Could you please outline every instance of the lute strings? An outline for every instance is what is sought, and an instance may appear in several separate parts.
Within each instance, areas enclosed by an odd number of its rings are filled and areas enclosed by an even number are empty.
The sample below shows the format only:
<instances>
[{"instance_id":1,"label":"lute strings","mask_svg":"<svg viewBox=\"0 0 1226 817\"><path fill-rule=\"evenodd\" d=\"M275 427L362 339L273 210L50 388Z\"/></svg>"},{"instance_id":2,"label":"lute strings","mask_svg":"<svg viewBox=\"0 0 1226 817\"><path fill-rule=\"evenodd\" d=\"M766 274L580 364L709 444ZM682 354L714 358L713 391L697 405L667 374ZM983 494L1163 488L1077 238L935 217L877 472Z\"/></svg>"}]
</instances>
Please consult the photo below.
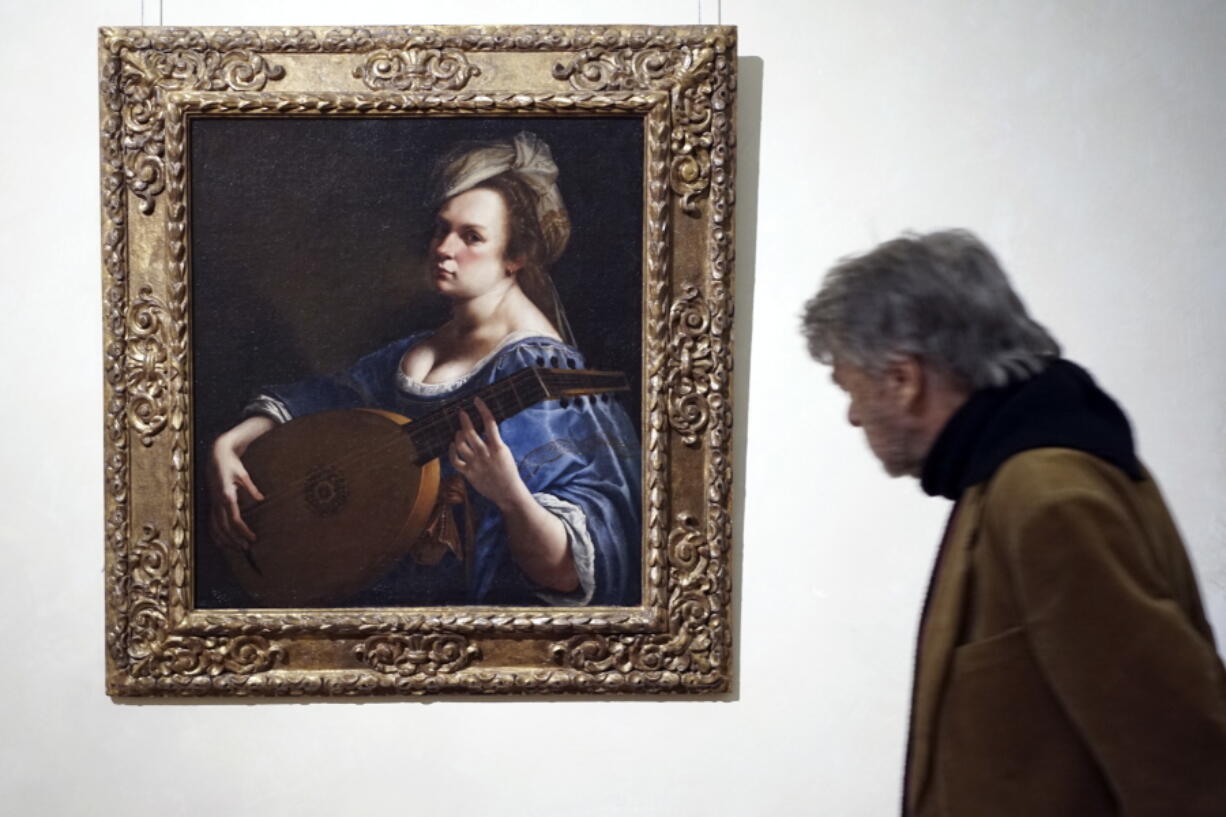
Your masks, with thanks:
<instances>
[{"instance_id":1,"label":"lute strings","mask_svg":"<svg viewBox=\"0 0 1226 817\"><path fill-rule=\"evenodd\" d=\"M402 428L412 438L419 454L418 465L442 455L460 428L459 411L468 411L480 433L484 433L475 414L474 397L480 397L490 410L497 423L537 403L551 399L563 399L576 393L589 394L624 389L624 377L620 373L583 370L546 369L539 367L531 367L519 371L478 391L474 396L451 402L431 414ZM518 385L520 380L528 380L527 386Z\"/></svg>"}]
</instances>

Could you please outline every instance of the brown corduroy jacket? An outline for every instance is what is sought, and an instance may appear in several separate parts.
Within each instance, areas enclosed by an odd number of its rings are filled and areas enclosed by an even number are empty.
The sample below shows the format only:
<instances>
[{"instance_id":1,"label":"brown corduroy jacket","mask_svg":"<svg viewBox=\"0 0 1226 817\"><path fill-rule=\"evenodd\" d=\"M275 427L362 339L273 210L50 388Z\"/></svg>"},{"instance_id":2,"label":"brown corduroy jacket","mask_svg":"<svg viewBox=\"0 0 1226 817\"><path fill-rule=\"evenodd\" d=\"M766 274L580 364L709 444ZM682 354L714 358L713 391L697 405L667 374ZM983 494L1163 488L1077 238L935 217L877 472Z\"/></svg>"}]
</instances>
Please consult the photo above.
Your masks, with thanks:
<instances>
[{"instance_id":1,"label":"brown corduroy jacket","mask_svg":"<svg viewBox=\"0 0 1226 817\"><path fill-rule=\"evenodd\" d=\"M938 557L920 630L904 796L904 812L915 817L1226 817L1226 672L1216 651L1184 546L1153 480L1137 482L1107 462L1071 449L1041 448L1014 455L986 482L968 489L957 504Z\"/></svg>"}]
</instances>

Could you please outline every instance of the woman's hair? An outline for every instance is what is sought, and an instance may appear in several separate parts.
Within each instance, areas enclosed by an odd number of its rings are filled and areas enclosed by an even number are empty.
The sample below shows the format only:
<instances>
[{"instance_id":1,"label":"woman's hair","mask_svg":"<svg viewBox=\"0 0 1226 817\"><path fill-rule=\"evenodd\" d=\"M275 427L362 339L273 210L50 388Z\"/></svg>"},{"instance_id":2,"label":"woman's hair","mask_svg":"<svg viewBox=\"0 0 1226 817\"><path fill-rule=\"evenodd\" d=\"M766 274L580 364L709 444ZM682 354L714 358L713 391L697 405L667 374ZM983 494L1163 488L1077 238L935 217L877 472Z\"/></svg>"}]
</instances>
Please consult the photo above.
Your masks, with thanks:
<instances>
[{"instance_id":1,"label":"woman's hair","mask_svg":"<svg viewBox=\"0 0 1226 817\"><path fill-rule=\"evenodd\" d=\"M877 374L892 358L915 356L973 389L1004 385L1036 375L1061 351L1058 342L1028 314L993 254L975 235L962 229L920 234L905 234L864 254L843 259L827 273L818 293L806 303L801 325L812 357L828 365L836 357Z\"/></svg>"},{"instance_id":2,"label":"woman's hair","mask_svg":"<svg viewBox=\"0 0 1226 817\"><path fill-rule=\"evenodd\" d=\"M551 257L534 201L534 193L528 185L510 172L505 172L477 184L471 189L490 189L500 194L506 208L506 243L503 258L522 264L517 274L520 287L546 315L552 315L553 305L552 287L548 279Z\"/></svg>"},{"instance_id":3,"label":"woman's hair","mask_svg":"<svg viewBox=\"0 0 1226 817\"><path fill-rule=\"evenodd\" d=\"M541 267L547 266L548 260L544 238L539 221L536 217L532 194L527 185L508 173L502 173L476 185L474 189L490 189L500 194L507 209L505 257Z\"/></svg>"},{"instance_id":4,"label":"woman's hair","mask_svg":"<svg viewBox=\"0 0 1226 817\"><path fill-rule=\"evenodd\" d=\"M567 211L556 183L558 171L549 146L532 132L521 131L510 140L462 143L445 155L435 170L434 201L437 207L445 201L469 190L481 188L494 190L501 196L507 211L507 242L503 256L522 265L517 274L518 283L528 296L554 324L565 340L571 341L570 330L549 273L549 266L557 261L568 243L571 227Z\"/></svg>"}]
</instances>

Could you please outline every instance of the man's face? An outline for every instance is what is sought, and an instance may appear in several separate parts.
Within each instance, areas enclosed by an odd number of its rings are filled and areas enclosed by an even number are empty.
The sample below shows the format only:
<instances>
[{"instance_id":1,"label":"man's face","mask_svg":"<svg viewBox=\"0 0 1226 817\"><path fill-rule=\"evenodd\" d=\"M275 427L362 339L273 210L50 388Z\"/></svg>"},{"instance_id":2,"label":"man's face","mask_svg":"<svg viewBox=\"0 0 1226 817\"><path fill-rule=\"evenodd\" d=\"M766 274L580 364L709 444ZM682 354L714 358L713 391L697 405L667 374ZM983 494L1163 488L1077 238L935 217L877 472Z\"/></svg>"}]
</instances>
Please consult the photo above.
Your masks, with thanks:
<instances>
[{"instance_id":1,"label":"man's face","mask_svg":"<svg viewBox=\"0 0 1226 817\"><path fill-rule=\"evenodd\" d=\"M835 359L831 379L847 393L850 399L847 418L852 426L863 428L870 448L880 461L890 476L919 476L922 469L924 454L920 432L906 411L905 400L888 372L877 378L861 368Z\"/></svg>"}]
</instances>

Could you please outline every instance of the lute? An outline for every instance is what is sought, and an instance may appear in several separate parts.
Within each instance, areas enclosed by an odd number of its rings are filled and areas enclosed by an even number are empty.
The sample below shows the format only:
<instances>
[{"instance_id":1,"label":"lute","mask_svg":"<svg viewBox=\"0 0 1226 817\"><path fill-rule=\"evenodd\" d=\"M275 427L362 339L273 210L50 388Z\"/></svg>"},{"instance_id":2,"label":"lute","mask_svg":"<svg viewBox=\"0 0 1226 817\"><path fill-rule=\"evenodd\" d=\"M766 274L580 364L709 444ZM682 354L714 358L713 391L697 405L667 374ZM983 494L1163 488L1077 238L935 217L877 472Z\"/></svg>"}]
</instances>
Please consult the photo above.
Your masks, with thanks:
<instances>
[{"instance_id":1,"label":"lute","mask_svg":"<svg viewBox=\"0 0 1226 817\"><path fill-rule=\"evenodd\" d=\"M439 495L440 457L446 453L459 426L460 411L466 411L477 427L482 427L472 399L479 396L499 422L541 402L629 390L625 376L620 372L531 367L518 371L413 422L397 413L372 409L352 409L320 412L288 421L254 440L242 457L245 468L266 499L245 501L241 514L258 538L246 551L223 548L238 583L261 605L271 607L319 607L335 604L370 586L406 554L425 526Z\"/></svg>"}]
</instances>

